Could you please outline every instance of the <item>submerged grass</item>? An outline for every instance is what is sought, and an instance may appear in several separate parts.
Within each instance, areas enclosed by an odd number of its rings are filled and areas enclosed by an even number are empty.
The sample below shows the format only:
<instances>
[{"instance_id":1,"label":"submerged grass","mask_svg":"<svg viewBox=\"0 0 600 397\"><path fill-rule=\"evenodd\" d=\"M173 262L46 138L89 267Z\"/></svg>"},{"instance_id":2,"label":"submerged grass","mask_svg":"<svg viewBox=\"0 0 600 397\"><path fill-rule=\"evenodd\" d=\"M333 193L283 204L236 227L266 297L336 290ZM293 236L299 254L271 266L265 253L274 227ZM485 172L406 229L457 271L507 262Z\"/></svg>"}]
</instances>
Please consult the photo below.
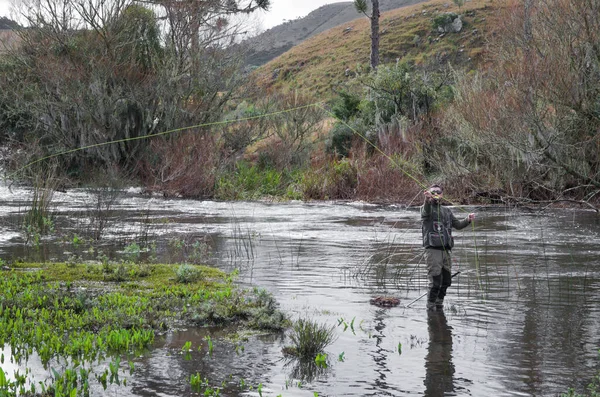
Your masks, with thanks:
<instances>
[{"instance_id":1,"label":"submerged grass","mask_svg":"<svg viewBox=\"0 0 600 397\"><path fill-rule=\"evenodd\" d=\"M94 373L94 362L111 358L117 360L126 355L132 356L150 347L156 333L185 326L215 325L241 323L251 327L282 329L286 317L278 311L274 300L263 291L236 289L232 282L232 276L208 267L196 266L194 272L202 276L183 284L178 281L176 266L160 265L147 265L147 271L135 273L125 269L126 282L105 282L106 265L35 264L20 264L4 275L0 282L0 346L10 346L12 354L10 360L20 363L36 352L44 366L51 370L49 380L39 383L41 389L36 390L35 382L22 375L15 376L16 381L8 381L5 373L0 373L0 396L47 394L50 389L52 395L85 395L89 387L88 379L92 373L105 388L108 383L119 383L117 363L102 373ZM58 373L52 365L57 362L69 363L63 374ZM25 389L25 385L30 385L31 389Z\"/></svg>"}]
</instances>

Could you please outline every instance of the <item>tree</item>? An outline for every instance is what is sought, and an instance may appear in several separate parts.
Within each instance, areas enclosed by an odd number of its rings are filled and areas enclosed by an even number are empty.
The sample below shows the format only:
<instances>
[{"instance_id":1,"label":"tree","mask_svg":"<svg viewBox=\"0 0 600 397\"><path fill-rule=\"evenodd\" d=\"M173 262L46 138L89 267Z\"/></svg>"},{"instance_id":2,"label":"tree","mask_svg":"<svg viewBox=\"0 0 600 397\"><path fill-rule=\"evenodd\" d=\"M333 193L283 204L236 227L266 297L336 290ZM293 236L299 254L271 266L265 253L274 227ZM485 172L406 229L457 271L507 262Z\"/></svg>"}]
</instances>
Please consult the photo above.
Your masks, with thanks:
<instances>
[{"instance_id":1,"label":"tree","mask_svg":"<svg viewBox=\"0 0 600 397\"><path fill-rule=\"evenodd\" d=\"M20 25L16 22L6 17L1 16L3 17L0 17L0 30L9 29L19 29Z\"/></svg>"},{"instance_id":2,"label":"tree","mask_svg":"<svg viewBox=\"0 0 600 397\"><path fill-rule=\"evenodd\" d=\"M379 4L379 0L371 0L372 6L371 15L368 14L368 9L367 0L354 0L354 5L357 11L366 15L370 19L371 31L371 42L370 65L373 70L377 69L379 62L379 41L380 43L379 24L380 13Z\"/></svg>"},{"instance_id":3,"label":"tree","mask_svg":"<svg viewBox=\"0 0 600 397\"><path fill-rule=\"evenodd\" d=\"M457 132L455 152L450 154L451 145L446 145L446 155L454 159L462 159L466 169L478 169L489 179L494 179L514 196L523 195L538 199L557 199L567 195L585 199L597 197L600 191L600 29L600 0L528 0L510 2L499 19L502 23L495 31L495 37L488 47L493 67L483 76L464 77L457 86L455 105L448 114L453 123L451 129Z\"/></svg>"},{"instance_id":4,"label":"tree","mask_svg":"<svg viewBox=\"0 0 600 397\"><path fill-rule=\"evenodd\" d=\"M117 165L130 172L136 171L142 156L148 155L149 139L141 139L153 133L181 128L217 120L221 117L224 106L242 83L242 58L228 47L243 28L232 17L239 13L248 13L270 5L264 0L218 0L208 1L150 0L143 2L131 0L42 0L22 3L21 13L29 29L19 30L21 45L0 59L0 127L13 144L39 148L40 152L29 151L33 157L63 152L70 152L61 157L62 169L75 176L102 167ZM166 136L163 140L174 140L177 136ZM118 139L119 144L103 145ZM199 160L190 156L189 161Z\"/></svg>"}]
</instances>

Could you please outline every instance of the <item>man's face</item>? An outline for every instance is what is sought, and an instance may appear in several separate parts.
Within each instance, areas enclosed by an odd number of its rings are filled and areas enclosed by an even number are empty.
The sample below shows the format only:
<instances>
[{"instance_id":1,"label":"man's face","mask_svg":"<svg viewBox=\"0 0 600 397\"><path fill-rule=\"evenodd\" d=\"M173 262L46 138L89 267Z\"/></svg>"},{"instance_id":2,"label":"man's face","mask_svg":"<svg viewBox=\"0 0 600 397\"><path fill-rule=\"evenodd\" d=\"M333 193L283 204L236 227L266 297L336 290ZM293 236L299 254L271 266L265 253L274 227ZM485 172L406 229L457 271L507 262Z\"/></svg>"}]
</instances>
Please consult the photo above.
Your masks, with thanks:
<instances>
[{"instance_id":1,"label":"man's face","mask_svg":"<svg viewBox=\"0 0 600 397\"><path fill-rule=\"evenodd\" d=\"M436 201L440 199L442 195L442 190L438 188L433 188L431 189L430 190L431 195L434 201L435 199Z\"/></svg>"}]
</instances>

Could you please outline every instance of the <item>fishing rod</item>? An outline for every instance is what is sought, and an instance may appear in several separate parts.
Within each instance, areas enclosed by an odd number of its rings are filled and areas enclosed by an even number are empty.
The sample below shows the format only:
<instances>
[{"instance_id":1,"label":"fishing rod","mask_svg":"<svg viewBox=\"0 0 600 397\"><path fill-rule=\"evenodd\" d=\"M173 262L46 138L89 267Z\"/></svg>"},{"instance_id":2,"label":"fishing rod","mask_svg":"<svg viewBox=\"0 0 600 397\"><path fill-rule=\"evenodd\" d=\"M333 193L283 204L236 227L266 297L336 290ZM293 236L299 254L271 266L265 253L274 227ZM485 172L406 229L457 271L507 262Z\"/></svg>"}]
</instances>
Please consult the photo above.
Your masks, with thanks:
<instances>
[{"instance_id":1,"label":"fishing rod","mask_svg":"<svg viewBox=\"0 0 600 397\"><path fill-rule=\"evenodd\" d=\"M414 303L422 298L430 292L428 291L426 292L405 306L405 308L407 308ZM451 278L453 278L462 272L460 271L458 271L452 275Z\"/></svg>"}]
</instances>

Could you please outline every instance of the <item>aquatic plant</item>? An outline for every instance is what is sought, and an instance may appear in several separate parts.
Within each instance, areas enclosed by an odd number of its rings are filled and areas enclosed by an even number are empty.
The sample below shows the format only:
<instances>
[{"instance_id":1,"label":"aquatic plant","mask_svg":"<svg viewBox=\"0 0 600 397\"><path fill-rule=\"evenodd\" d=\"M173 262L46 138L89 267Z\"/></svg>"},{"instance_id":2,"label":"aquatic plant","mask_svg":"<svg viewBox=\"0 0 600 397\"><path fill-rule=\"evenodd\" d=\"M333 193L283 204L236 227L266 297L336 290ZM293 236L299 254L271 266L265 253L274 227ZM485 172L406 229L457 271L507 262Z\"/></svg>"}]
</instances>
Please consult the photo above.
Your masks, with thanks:
<instances>
[{"instance_id":1,"label":"aquatic plant","mask_svg":"<svg viewBox=\"0 0 600 397\"><path fill-rule=\"evenodd\" d=\"M11 352L10 362L20 363L36 352L45 367L55 360L70 363L60 373L53 369L50 380L30 392L34 396L42 387L42 394L51 391L52 395L85 395L90 377L94 378L105 388L110 384L125 384L126 380L119 377L121 357L138 355L152 345L156 333L177 325L193 324L204 325L193 321L187 308L198 310L212 304L227 308L231 314L229 321L249 321L256 299L251 297L253 291L235 290L224 273L208 268L201 268L203 274L211 275L215 280L181 285L172 280L172 266L152 265L143 287L138 289L134 281L137 274L127 273L132 281L128 283L111 284L110 288L98 288L98 282L104 280L103 265L35 264L43 270L22 272L17 269L27 264L14 264L15 269L5 273L0 283L0 346L9 345ZM27 379L30 374L14 375L15 381L9 382L5 374L0 374L0 396L25 395L24 385L37 383ZM82 290L71 282L75 276L80 282L93 281L93 289ZM94 363L107 360L107 367L102 373L91 373ZM209 395L219 395L219 388L211 390ZM212 352L212 341L208 339L210 355ZM129 368L133 373L133 363L129 362Z\"/></svg>"},{"instance_id":2,"label":"aquatic plant","mask_svg":"<svg viewBox=\"0 0 600 397\"><path fill-rule=\"evenodd\" d=\"M315 356L315 361L316 365L322 368L327 368L327 358L328 358L327 354L323 353L318 353L316 357Z\"/></svg>"},{"instance_id":3,"label":"aquatic plant","mask_svg":"<svg viewBox=\"0 0 600 397\"><path fill-rule=\"evenodd\" d=\"M187 284L196 282L200 280L202 276L202 274L199 268L195 266L186 264L181 264L176 270L176 278L179 283Z\"/></svg>"},{"instance_id":4,"label":"aquatic plant","mask_svg":"<svg viewBox=\"0 0 600 397\"><path fill-rule=\"evenodd\" d=\"M37 247L40 243L41 236L54 232L54 223L51 208L54 191L58 188L59 182L55 176L55 172L56 168L51 166L47 169L42 169L35 173L33 179L33 185L31 205L25 214L22 222L23 228L27 237L27 242L32 243Z\"/></svg>"},{"instance_id":5,"label":"aquatic plant","mask_svg":"<svg viewBox=\"0 0 600 397\"><path fill-rule=\"evenodd\" d=\"M209 356L212 356L214 349L213 343L211 337L208 335L204 337L204 339L207 343L208 347L208 352Z\"/></svg>"},{"instance_id":6,"label":"aquatic plant","mask_svg":"<svg viewBox=\"0 0 600 397\"><path fill-rule=\"evenodd\" d=\"M211 387L208 378L204 378L198 373L197 373L190 376L190 383L192 390L198 393L202 393L203 396L210 397L216 397L221 396L221 388L217 387ZM224 384L221 385L224 386Z\"/></svg>"},{"instance_id":7,"label":"aquatic plant","mask_svg":"<svg viewBox=\"0 0 600 397\"><path fill-rule=\"evenodd\" d=\"M124 248L123 252L126 259L127 260L132 262L136 262L139 260L142 250L140 246L135 242L129 244Z\"/></svg>"},{"instance_id":8,"label":"aquatic plant","mask_svg":"<svg viewBox=\"0 0 600 397\"><path fill-rule=\"evenodd\" d=\"M588 385L586 389L586 394L581 394L577 393L574 388L570 388L566 393L561 394L561 397L600 397L600 370L599 370ZM598 352L600 359L600 348Z\"/></svg>"},{"instance_id":9,"label":"aquatic plant","mask_svg":"<svg viewBox=\"0 0 600 397\"><path fill-rule=\"evenodd\" d=\"M292 348L286 351L302 359L313 359L327 347L334 342L337 338L334 331L335 327L317 323L309 319L303 319L301 318L294 322L290 336L292 343Z\"/></svg>"}]
</instances>

